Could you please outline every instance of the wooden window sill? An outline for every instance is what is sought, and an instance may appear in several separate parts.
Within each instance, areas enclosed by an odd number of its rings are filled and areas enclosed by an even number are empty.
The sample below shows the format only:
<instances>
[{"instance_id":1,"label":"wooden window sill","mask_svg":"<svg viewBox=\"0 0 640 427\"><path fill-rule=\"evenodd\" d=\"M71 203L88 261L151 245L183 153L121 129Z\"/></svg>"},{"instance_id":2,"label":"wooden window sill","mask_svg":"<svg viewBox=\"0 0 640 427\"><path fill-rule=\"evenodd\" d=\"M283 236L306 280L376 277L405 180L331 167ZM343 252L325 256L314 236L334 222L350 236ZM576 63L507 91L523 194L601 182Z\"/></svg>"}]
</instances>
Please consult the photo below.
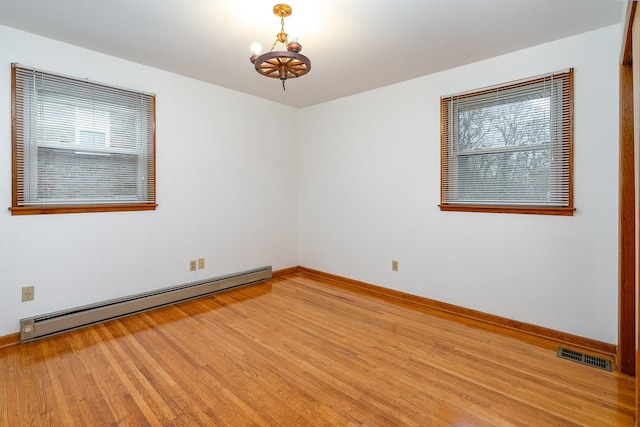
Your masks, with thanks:
<instances>
[{"instance_id":1,"label":"wooden window sill","mask_svg":"<svg viewBox=\"0 0 640 427\"><path fill-rule=\"evenodd\" d=\"M106 212L133 211L155 210L157 206L155 203L151 204L141 203L139 204L113 205L102 205L80 206L69 205L41 206L17 207L13 207L9 208L12 215L27 215L50 214L73 213Z\"/></svg>"},{"instance_id":2,"label":"wooden window sill","mask_svg":"<svg viewBox=\"0 0 640 427\"><path fill-rule=\"evenodd\" d=\"M576 209L572 207L537 207L515 206L494 206L472 205L463 205L439 204L440 211L472 212L491 213L527 214L546 215L569 216L573 216Z\"/></svg>"}]
</instances>

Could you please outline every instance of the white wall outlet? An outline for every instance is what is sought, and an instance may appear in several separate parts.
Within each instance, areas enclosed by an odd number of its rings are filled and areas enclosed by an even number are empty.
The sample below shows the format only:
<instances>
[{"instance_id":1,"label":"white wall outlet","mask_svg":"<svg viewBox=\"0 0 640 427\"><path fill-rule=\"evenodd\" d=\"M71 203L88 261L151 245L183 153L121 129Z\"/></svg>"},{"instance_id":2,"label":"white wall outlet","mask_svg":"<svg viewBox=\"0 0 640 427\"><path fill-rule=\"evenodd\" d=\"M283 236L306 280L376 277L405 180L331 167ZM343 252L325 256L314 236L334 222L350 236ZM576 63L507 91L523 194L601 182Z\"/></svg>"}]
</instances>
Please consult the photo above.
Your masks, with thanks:
<instances>
[{"instance_id":1,"label":"white wall outlet","mask_svg":"<svg viewBox=\"0 0 640 427\"><path fill-rule=\"evenodd\" d=\"M392 271L398 271L398 260L392 260Z\"/></svg>"},{"instance_id":2,"label":"white wall outlet","mask_svg":"<svg viewBox=\"0 0 640 427\"><path fill-rule=\"evenodd\" d=\"M25 286L27 287L22 287L22 302L33 301L34 299L34 286Z\"/></svg>"},{"instance_id":3,"label":"white wall outlet","mask_svg":"<svg viewBox=\"0 0 640 427\"><path fill-rule=\"evenodd\" d=\"M191 260L190 263L190 271L192 272L197 270L197 265L196 260Z\"/></svg>"}]
</instances>

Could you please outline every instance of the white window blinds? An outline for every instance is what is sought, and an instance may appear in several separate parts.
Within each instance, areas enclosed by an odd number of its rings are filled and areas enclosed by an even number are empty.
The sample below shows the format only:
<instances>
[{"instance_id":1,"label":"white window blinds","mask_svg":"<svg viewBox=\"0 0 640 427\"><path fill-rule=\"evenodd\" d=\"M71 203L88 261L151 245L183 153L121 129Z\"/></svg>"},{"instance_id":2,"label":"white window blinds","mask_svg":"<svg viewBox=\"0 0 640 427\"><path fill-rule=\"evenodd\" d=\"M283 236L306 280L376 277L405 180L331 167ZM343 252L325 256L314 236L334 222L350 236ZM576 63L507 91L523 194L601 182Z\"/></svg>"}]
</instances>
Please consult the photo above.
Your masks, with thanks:
<instances>
[{"instance_id":1,"label":"white window blinds","mask_svg":"<svg viewBox=\"0 0 640 427\"><path fill-rule=\"evenodd\" d=\"M155 205L155 96L24 67L13 64L13 121L14 193L13 208L40 206L86 206Z\"/></svg>"},{"instance_id":2,"label":"white window blinds","mask_svg":"<svg viewBox=\"0 0 640 427\"><path fill-rule=\"evenodd\" d=\"M442 135L441 206L458 205L572 208L572 130L573 110L572 70L551 74L526 81L454 96L441 97Z\"/></svg>"}]
</instances>

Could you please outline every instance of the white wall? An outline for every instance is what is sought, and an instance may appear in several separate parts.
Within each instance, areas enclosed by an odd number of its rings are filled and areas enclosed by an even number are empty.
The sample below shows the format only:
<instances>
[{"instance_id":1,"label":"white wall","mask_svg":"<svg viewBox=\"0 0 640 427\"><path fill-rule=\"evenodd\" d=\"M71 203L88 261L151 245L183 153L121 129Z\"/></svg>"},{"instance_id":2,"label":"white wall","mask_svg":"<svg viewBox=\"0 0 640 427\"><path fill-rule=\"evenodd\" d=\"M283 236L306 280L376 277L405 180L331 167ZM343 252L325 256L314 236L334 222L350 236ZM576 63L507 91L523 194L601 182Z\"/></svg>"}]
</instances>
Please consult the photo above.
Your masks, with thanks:
<instances>
[{"instance_id":1,"label":"white wall","mask_svg":"<svg viewBox=\"0 0 640 427\"><path fill-rule=\"evenodd\" d=\"M0 157L0 201L6 208L0 211L0 336L18 332L21 318L172 285L194 281L264 265L279 269L298 265L298 143L297 132L298 110L204 83L0 26ZM150 212L106 213L12 216L7 209L11 203L10 62L125 87L157 93L157 210ZM21 303L21 286L35 285L35 302ZM206 269L189 273L189 260L206 257Z\"/></svg>"},{"instance_id":2,"label":"white wall","mask_svg":"<svg viewBox=\"0 0 640 427\"><path fill-rule=\"evenodd\" d=\"M10 62L157 93L157 211L149 212L16 216L0 209L0 336L17 332L19 318L269 264L278 269L300 265L474 309L612 343L617 343L617 243L618 79L619 25L298 111L288 107L204 83L0 26L0 83L0 142L0 200L11 206ZM567 68L575 67L575 217L439 212L439 96ZM36 285L36 301L20 303L20 288L27 285ZM208 268L194 273L188 272L188 260L205 256ZM399 259L400 272L391 272L391 259Z\"/></svg>"},{"instance_id":3,"label":"white wall","mask_svg":"<svg viewBox=\"0 0 640 427\"><path fill-rule=\"evenodd\" d=\"M301 110L300 175L300 265L394 289L610 343L617 343L618 61L620 26L614 26L357 95ZM443 212L438 209L440 193L440 145L439 100L441 96L569 68L575 68L575 217ZM399 272L391 272L391 260L399 259Z\"/></svg>"}]
</instances>

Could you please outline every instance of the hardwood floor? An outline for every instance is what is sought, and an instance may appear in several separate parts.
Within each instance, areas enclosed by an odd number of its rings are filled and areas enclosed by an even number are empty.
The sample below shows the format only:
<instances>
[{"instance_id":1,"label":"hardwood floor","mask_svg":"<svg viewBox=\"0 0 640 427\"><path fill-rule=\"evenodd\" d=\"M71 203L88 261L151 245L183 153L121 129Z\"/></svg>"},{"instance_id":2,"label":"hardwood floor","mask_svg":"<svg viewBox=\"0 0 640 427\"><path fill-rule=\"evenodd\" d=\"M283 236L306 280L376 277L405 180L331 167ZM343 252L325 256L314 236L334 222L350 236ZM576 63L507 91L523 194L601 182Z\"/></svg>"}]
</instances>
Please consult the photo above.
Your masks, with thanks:
<instances>
[{"instance_id":1,"label":"hardwood floor","mask_svg":"<svg viewBox=\"0 0 640 427\"><path fill-rule=\"evenodd\" d=\"M219 426L267 425L271 426L346 425L389 426L528 426L634 426L635 379L557 358L551 344L520 339L513 333L400 302L389 301L354 291L330 281L300 274L289 274L266 282L25 344L0 349L0 418L2 426Z\"/></svg>"}]
</instances>

